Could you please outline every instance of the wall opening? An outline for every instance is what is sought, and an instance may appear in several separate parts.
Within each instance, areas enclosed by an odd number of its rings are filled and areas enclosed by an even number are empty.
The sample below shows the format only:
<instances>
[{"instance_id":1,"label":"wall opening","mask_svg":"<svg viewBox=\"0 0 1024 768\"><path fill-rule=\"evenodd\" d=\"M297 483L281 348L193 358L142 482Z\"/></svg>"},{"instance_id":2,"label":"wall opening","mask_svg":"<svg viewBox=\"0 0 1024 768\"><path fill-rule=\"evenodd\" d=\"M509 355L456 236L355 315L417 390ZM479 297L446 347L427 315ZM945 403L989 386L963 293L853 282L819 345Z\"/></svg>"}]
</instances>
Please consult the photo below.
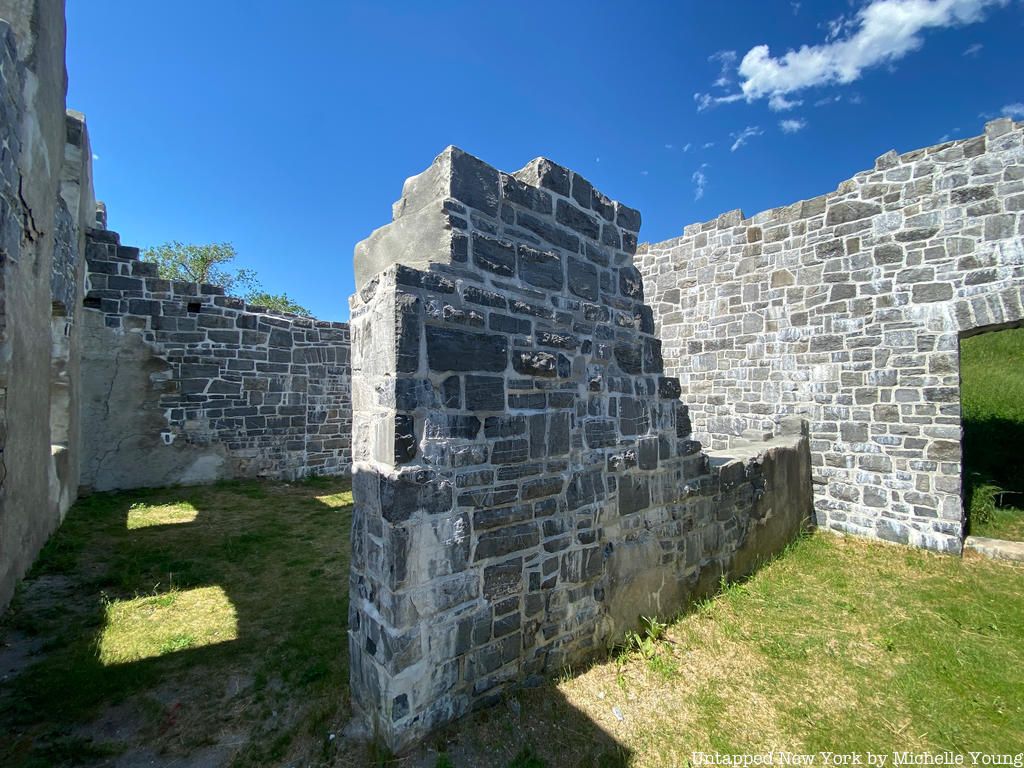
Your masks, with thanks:
<instances>
[{"instance_id":1,"label":"wall opening","mask_svg":"<svg viewBox=\"0 0 1024 768\"><path fill-rule=\"evenodd\" d=\"M1024 443L1024 327L991 326L965 333L960 340L961 409L962 431L962 492L968 535L1024 542L1024 459L1019 447Z\"/></svg>"}]
</instances>

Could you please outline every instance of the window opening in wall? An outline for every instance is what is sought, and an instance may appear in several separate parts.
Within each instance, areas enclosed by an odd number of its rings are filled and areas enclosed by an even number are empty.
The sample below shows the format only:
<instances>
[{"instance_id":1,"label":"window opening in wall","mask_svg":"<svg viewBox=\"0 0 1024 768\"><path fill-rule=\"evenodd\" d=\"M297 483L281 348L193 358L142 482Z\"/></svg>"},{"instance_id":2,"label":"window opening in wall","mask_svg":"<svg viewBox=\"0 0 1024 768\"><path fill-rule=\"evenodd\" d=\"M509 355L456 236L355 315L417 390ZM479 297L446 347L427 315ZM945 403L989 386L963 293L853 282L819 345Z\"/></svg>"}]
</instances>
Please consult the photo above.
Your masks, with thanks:
<instances>
[{"instance_id":1,"label":"window opening in wall","mask_svg":"<svg viewBox=\"0 0 1024 768\"><path fill-rule=\"evenodd\" d=\"M201 311L201 302L188 302L187 307L187 311L191 313L197 313Z\"/></svg>"},{"instance_id":2,"label":"window opening in wall","mask_svg":"<svg viewBox=\"0 0 1024 768\"><path fill-rule=\"evenodd\" d=\"M960 340L963 499L968 535L1024 542L1024 453L1020 450L1024 442L1024 328L1012 328L972 334Z\"/></svg>"}]
</instances>

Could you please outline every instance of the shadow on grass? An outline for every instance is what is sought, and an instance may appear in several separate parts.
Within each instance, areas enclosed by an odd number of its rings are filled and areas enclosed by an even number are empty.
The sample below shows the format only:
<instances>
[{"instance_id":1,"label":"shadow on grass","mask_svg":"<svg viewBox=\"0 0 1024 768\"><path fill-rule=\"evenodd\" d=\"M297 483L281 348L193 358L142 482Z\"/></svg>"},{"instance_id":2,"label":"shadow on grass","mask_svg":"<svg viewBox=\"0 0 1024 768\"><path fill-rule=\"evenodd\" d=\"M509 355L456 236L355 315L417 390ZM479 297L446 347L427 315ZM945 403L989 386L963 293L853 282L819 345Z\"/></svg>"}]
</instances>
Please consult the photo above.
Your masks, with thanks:
<instances>
[{"instance_id":1,"label":"shadow on grass","mask_svg":"<svg viewBox=\"0 0 1024 768\"><path fill-rule=\"evenodd\" d=\"M143 748L164 754L205 750L214 764L274 764L306 741L329 743L329 734L348 719L347 655L342 652L347 610L348 541L351 513L348 485L332 479L291 484L229 483L206 487L157 489L91 496L79 502L43 553L2 623L8 648L20 644L30 649L22 668L0 691L0 727L9 737L0 740L0 763L7 765L50 765L97 761L117 751ZM160 641L154 657L120 662L104 649L109 643L111 607L144 596L157 606L172 604L178 596L203 587L217 587L226 597L235 625L218 643L206 645L188 628ZM141 506L195 511L193 520L128 529L129 516ZM131 660L131 645L146 628L146 616L123 633ZM203 623L204 615L192 615L192 628Z\"/></svg>"},{"instance_id":2,"label":"shadow on grass","mask_svg":"<svg viewBox=\"0 0 1024 768\"><path fill-rule=\"evenodd\" d=\"M485 764L521 768L570 765L574 768L610 768L627 765L631 754L567 700L553 684L517 692L493 709L478 712L446 729L411 754L395 758L343 738L342 731L351 718L346 637L351 514L350 486L344 481L319 479L291 484L232 482L209 486L95 494L79 501L42 553L0 625L0 764L5 766L122 765L202 765L461 766ZM231 630L206 645L200 629L229 617ZM207 591L223 595L222 604L190 603L185 597ZM158 635L147 646L145 635Z\"/></svg>"}]
</instances>

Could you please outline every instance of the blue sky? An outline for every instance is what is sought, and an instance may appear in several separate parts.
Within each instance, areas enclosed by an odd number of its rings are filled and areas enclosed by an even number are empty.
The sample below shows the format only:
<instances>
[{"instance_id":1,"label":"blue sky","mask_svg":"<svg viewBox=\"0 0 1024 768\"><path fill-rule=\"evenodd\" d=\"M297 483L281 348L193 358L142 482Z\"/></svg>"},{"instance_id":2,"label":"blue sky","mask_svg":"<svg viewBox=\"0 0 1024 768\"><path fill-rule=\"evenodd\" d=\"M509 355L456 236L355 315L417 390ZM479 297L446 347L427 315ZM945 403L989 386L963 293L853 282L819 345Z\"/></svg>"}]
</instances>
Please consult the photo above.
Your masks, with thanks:
<instances>
[{"instance_id":1,"label":"blue sky","mask_svg":"<svg viewBox=\"0 0 1024 768\"><path fill-rule=\"evenodd\" d=\"M145 247L167 241L234 243L242 265L256 269L268 290L285 292L324 319L347 319L354 244L387 221L404 179L424 169L444 147L452 143L509 172L542 154L583 174L605 193L643 211L641 240L658 241L679 235L684 225L739 207L748 214L826 192L891 148L901 151L980 133L986 119L1007 113L1024 120L1024 4L1019 0L778 0L707 0L684 2L477 2L203 1L68 0L68 105L86 113L93 144L96 188L124 242Z\"/></svg>"}]
</instances>

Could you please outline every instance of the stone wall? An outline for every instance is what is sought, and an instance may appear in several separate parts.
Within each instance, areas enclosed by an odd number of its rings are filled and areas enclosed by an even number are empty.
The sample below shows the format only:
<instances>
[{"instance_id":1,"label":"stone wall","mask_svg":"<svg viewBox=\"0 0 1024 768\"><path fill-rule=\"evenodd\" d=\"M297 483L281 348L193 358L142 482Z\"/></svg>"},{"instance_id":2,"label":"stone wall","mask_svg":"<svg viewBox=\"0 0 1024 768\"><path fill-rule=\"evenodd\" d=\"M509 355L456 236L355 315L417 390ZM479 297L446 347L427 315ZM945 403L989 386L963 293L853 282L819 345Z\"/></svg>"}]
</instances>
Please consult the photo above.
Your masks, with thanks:
<instances>
[{"instance_id":1,"label":"stone wall","mask_svg":"<svg viewBox=\"0 0 1024 768\"><path fill-rule=\"evenodd\" d=\"M97 490L202 482L231 477L293 479L310 475L348 473L350 463L351 427L349 325L265 311L225 294L220 287L160 279L155 264L138 260L139 249L121 245L116 232L92 228L87 242L88 279L85 309L84 385L86 392L83 420L88 439L83 462L83 484Z\"/></svg>"},{"instance_id":2,"label":"stone wall","mask_svg":"<svg viewBox=\"0 0 1024 768\"><path fill-rule=\"evenodd\" d=\"M898 155L892 151L827 195L745 218L740 210L686 228L682 237L641 248L637 258L664 346L666 369L679 378L691 409L695 436L717 447L729 447L738 436L772 431L780 419L796 414L809 420L817 523L828 528L953 552L960 551L964 524L961 489L958 341L964 335L1020 323L1024 317L1024 125L1003 119L988 123L984 135Z\"/></svg>"},{"instance_id":3,"label":"stone wall","mask_svg":"<svg viewBox=\"0 0 1024 768\"><path fill-rule=\"evenodd\" d=\"M78 485L79 436L77 372L80 332L74 307L80 299L84 229L92 216L91 154L83 120L65 112L64 6L56 0L0 0L0 610L9 600L15 585L73 501Z\"/></svg>"},{"instance_id":4,"label":"stone wall","mask_svg":"<svg viewBox=\"0 0 1024 768\"><path fill-rule=\"evenodd\" d=\"M359 293L352 299L354 495L349 631L352 699L376 735L396 750L471 709L494 701L510 686L529 682L606 648L647 615L668 616L718 585L721 576L743 574L793 537L810 514L809 453L799 429L770 443L743 447L736 456L704 454L693 439L678 380L663 375L661 348L632 258L641 216L634 210L608 199L578 175L542 159L509 176L452 147L425 172L407 181L392 222L355 248Z\"/></svg>"}]
</instances>

